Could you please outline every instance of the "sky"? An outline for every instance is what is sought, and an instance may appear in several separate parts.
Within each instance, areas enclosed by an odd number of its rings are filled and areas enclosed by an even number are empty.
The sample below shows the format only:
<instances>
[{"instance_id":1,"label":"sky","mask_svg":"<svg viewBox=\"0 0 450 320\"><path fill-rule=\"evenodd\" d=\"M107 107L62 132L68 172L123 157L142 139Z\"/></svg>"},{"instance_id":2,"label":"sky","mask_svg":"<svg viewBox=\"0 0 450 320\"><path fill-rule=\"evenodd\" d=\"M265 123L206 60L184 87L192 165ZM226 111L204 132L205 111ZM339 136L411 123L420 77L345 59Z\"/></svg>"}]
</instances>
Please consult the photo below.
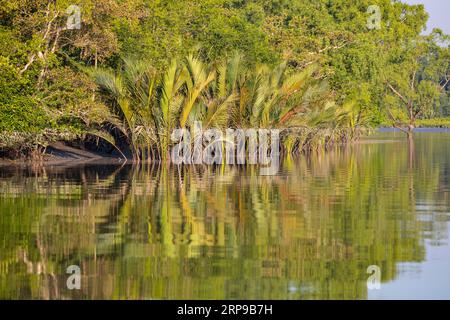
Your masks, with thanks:
<instances>
[{"instance_id":1,"label":"sky","mask_svg":"<svg viewBox=\"0 0 450 320\"><path fill-rule=\"evenodd\" d=\"M426 33L432 32L432 29L437 27L443 30L446 34L450 34L450 0L403 0L401 1L410 4L424 4L427 12L429 13L429 19Z\"/></svg>"}]
</instances>

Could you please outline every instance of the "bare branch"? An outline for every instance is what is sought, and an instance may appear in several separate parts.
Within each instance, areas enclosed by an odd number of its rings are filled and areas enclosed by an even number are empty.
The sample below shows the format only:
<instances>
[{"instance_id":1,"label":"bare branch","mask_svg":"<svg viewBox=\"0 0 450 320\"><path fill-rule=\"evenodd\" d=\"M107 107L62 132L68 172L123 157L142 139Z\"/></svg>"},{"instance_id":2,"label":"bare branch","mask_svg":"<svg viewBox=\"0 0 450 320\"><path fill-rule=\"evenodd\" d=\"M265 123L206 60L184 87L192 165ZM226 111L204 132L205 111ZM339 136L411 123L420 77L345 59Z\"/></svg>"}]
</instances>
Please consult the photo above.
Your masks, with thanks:
<instances>
[{"instance_id":1,"label":"bare branch","mask_svg":"<svg viewBox=\"0 0 450 320\"><path fill-rule=\"evenodd\" d=\"M34 55L31 55L27 64L19 71L19 75L22 75L26 70L27 72L27 70L35 60L36 56L36 54L32 54Z\"/></svg>"},{"instance_id":2,"label":"bare branch","mask_svg":"<svg viewBox=\"0 0 450 320\"><path fill-rule=\"evenodd\" d=\"M412 90L414 90L414 86L416 75L416 71L414 71L412 78L410 87L411 87Z\"/></svg>"},{"instance_id":3,"label":"bare branch","mask_svg":"<svg viewBox=\"0 0 450 320\"><path fill-rule=\"evenodd\" d=\"M311 55L317 55L317 54L325 52L331 50L337 50L342 48L349 44L351 42L346 41L342 43L334 46L327 46L315 52L309 52L306 54Z\"/></svg>"},{"instance_id":4,"label":"bare branch","mask_svg":"<svg viewBox=\"0 0 450 320\"><path fill-rule=\"evenodd\" d=\"M393 126L398 129L405 133L407 133L407 129L406 131L405 129L401 127L401 123L395 118L391 111L389 107L387 109L392 122L393 122Z\"/></svg>"},{"instance_id":5,"label":"bare branch","mask_svg":"<svg viewBox=\"0 0 450 320\"><path fill-rule=\"evenodd\" d=\"M48 38L51 33L52 25L54 21L58 18L59 14L59 12L55 12L53 16L47 23L47 25L43 35L42 40L47 40L47 45L51 41L46 39ZM20 76L21 75L26 71L27 71L29 67L33 64L36 59L36 53L35 53L30 56L28 61L26 65L19 71ZM50 1L48 4L46 12L46 20L50 15L50 7L52 2ZM45 56L41 58L45 60ZM48 49L44 50L47 51L47 50Z\"/></svg>"},{"instance_id":6,"label":"bare branch","mask_svg":"<svg viewBox=\"0 0 450 320\"><path fill-rule=\"evenodd\" d=\"M409 106L409 104L406 98L402 95L388 82L387 84L389 88L390 88L392 92L398 96L405 105Z\"/></svg>"},{"instance_id":7,"label":"bare branch","mask_svg":"<svg viewBox=\"0 0 450 320\"><path fill-rule=\"evenodd\" d=\"M445 83L441 86L440 91L443 91L446 87L447 85L450 81L450 77L447 77Z\"/></svg>"}]
</instances>

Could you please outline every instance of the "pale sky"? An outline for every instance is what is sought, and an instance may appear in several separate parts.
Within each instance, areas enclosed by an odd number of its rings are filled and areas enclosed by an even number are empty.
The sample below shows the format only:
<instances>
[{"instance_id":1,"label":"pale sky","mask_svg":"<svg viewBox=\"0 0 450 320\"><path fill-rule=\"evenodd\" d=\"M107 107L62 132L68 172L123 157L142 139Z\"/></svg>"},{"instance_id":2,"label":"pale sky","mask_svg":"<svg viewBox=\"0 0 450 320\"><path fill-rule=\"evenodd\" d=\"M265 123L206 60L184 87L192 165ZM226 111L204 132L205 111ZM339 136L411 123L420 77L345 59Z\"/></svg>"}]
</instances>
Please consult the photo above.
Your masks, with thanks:
<instances>
[{"instance_id":1,"label":"pale sky","mask_svg":"<svg viewBox=\"0 0 450 320\"><path fill-rule=\"evenodd\" d=\"M402 2L410 4L424 4L427 11L430 17L429 18L428 25L426 33L431 32L433 28L439 28L443 30L445 34L450 34L450 0L402 0Z\"/></svg>"}]
</instances>

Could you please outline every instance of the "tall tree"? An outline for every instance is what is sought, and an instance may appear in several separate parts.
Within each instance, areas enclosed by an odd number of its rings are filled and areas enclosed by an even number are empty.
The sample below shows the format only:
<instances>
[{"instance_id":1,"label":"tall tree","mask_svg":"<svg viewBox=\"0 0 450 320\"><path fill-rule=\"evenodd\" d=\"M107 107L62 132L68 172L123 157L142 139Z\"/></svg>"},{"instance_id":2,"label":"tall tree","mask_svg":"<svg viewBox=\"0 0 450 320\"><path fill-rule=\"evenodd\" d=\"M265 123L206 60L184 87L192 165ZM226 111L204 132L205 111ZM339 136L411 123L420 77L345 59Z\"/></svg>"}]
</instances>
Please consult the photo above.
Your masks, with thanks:
<instances>
[{"instance_id":1,"label":"tall tree","mask_svg":"<svg viewBox=\"0 0 450 320\"><path fill-rule=\"evenodd\" d=\"M434 106L439 102L439 98L444 92L450 81L450 57L448 48L442 46L449 40L448 36L443 35L440 30L434 30L430 35L426 36L421 35L414 39L397 48L389 58L389 68L384 69L384 77L388 92L386 99L386 107L390 118L394 126L405 132L410 138L416 125L416 119L433 116L434 110Z\"/></svg>"}]
</instances>

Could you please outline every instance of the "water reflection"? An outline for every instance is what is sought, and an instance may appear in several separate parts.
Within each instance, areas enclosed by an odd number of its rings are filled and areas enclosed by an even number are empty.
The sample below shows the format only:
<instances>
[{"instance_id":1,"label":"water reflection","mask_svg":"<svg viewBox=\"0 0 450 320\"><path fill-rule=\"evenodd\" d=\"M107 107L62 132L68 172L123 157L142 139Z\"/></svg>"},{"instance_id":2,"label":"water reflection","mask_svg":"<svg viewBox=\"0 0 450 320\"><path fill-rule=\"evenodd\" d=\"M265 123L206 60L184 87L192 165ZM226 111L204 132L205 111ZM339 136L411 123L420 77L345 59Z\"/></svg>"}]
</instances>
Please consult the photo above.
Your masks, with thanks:
<instances>
[{"instance_id":1,"label":"water reflection","mask_svg":"<svg viewBox=\"0 0 450 320\"><path fill-rule=\"evenodd\" d=\"M0 298L70 299L74 298L107 299L363 299L368 298L366 269L370 265L381 266L383 283L395 281L400 263L420 263L426 259L426 240L434 246L447 246L449 213L450 163L447 152L450 142L448 135L431 133L419 134L413 147L395 133L383 133L382 139L305 157L285 159L280 174L270 177L260 175L256 167L195 167L163 168L156 165L142 167L93 165L72 167L0 168ZM67 290L65 268L78 264L83 272L81 290Z\"/></svg>"}]
</instances>

